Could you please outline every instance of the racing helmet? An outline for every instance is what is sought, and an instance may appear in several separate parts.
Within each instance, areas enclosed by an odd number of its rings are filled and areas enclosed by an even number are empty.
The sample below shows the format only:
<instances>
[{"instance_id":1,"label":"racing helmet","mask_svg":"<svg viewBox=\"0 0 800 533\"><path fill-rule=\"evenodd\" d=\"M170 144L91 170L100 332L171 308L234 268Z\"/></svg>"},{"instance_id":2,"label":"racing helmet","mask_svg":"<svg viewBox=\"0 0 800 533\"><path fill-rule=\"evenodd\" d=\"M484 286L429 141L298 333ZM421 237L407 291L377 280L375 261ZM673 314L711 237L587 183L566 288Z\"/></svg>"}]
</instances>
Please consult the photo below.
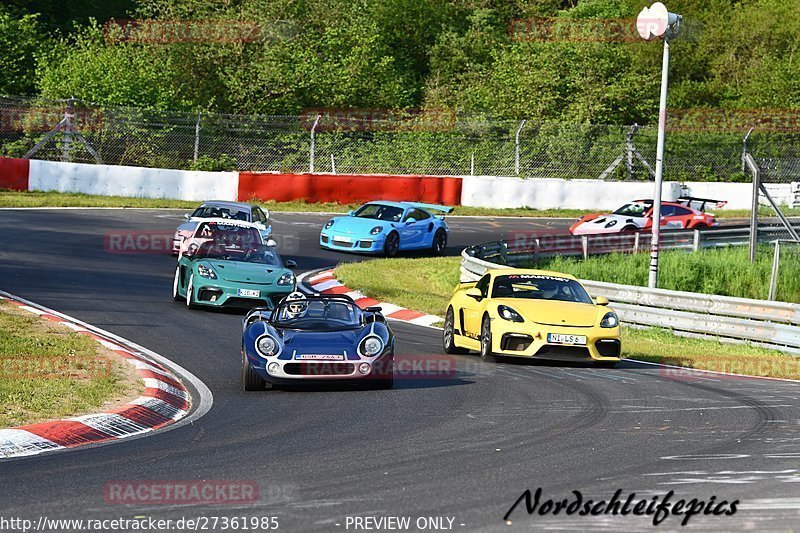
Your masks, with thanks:
<instances>
[{"instance_id":1,"label":"racing helmet","mask_svg":"<svg viewBox=\"0 0 800 533\"><path fill-rule=\"evenodd\" d=\"M300 318L305 315L308 307L308 302L305 295L302 292L296 291L289 294L284 300L286 307L287 316L292 319Z\"/></svg>"}]
</instances>

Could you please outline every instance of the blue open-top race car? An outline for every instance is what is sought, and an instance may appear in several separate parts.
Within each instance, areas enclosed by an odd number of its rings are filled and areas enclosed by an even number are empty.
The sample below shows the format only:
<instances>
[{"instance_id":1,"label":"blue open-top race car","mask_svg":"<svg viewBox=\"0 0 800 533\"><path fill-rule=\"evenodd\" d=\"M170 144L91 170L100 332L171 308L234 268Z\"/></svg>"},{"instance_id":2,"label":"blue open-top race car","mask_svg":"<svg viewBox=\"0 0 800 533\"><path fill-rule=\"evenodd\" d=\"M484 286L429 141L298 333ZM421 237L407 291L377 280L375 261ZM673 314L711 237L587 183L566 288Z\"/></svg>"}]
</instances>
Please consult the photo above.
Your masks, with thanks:
<instances>
[{"instance_id":1,"label":"blue open-top race car","mask_svg":"<svg viewBox=\"0 0 800 533\"><path fill-rule=\"evenodd\" d=\"M320 235L320 247L328 249L342 251L382 254L388 257L395 257L399 251L429 249L436 255L443 254L447 243L448 229L443 214L452 212L453 208L439 205L410 202L375 201L366 204L346 216L333 218L324 225Z\"/></svg>"},{"instance_id":2,"label":"blue open-top race car","mask_svg":"<svg viewBox=\"0 0 800 533\"><path fill-rule=\"evenodd\" d=\"M368 382L377 388L389 388L393 385L394 337L378 307L369 307L363 310L347 295L329 295L307 296L295 291L273 309L257 308L248 313L243 320L242 361L241 380L245 391L264 390L267 385L296 383L304 381L359 380Z\"/></svg>"}]
</instances>

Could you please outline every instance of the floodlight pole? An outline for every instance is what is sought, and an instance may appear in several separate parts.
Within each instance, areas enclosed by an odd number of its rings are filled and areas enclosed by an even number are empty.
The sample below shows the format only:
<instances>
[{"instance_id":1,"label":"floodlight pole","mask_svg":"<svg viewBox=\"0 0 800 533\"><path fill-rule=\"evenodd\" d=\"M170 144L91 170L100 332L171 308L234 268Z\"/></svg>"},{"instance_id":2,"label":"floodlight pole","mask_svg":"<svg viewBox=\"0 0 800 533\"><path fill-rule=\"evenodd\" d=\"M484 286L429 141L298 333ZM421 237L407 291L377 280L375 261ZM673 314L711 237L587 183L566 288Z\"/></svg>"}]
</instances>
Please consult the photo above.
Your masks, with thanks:
<instances>
[{"instance_id":1,"label":"floodlight pole","mask_svg":"<svg viewBox=\"0 0 800 533\"><path fill-rule=\"evenodd\" d=\"M668 77L670 48L668 32L664 39L659 114L655 178L654 198L652 220L652 235L648 284L649 288L657 288L658 282L658 267L662 187L664 159L664 151L666 124L666 114L668 87Z\"/></svg>"}]
</instances>

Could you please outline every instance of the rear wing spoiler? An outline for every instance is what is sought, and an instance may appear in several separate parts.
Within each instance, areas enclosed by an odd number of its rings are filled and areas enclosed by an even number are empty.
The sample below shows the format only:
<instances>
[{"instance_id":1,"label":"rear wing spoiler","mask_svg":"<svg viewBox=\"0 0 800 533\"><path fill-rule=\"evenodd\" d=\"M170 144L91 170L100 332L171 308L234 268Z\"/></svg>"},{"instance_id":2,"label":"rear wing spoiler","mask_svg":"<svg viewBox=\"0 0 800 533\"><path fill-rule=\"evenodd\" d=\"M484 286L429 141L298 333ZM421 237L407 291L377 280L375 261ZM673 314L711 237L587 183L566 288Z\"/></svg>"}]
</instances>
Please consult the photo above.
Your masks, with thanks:
<instances>
[{"instance_id":1,"label":"rear wing spoiler","mask_svg":"<svg viewBox=\"0 0 800 533\"><path fill-rule=\"evenodd\" d=\"M718 209L724 207L727 203L727 201L721 200L685 196L678 198L677 202L686 206L697 209L703 212L705 211L708 204L714 204L713 207Z\"/></svg>"},{"instance_id":2,"label":"rear wing spoiler","mask_svg":"<svg viewBox=\"0 0 800 533\"><path fill-rule=\"evenodd\" d=\"M415 202L407 202L407 204L416 207L431 211L438 211L444 213L451 213L454 208L449 206L445 206L436 204L421 203Z\"/></svg>"}]
</instances>

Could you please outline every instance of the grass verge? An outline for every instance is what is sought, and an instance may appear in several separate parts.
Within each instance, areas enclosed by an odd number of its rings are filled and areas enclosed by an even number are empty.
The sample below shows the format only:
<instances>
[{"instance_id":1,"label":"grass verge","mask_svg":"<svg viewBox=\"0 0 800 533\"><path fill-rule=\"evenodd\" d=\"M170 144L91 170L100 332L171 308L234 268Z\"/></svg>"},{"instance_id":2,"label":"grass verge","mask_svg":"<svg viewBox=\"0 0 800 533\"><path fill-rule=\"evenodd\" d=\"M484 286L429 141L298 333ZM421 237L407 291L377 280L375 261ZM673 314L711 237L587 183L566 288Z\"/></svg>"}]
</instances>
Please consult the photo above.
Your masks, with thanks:
<instances>
[{"instance_id":1,"label":"grass verge","mask_svg":"<svg viewBox=\"0 0 800 533\"><path fill-rule=\"evenodd\" d=\"M85 413L120 405L142 391L142 385L132 368L92 339L72 331L64 326L43 320L7 302L0 301L0 427L10 427Z\"/></svg>"},{"instance_id":2,"label":"grass verge","mask_svg":"<svg viewBox=\"0 0 800 533\"><path fill-rule=\"evenodd\" d=\"M0 189L0 207L118 207L141 208L169 208L194 209L200 202L165 199L133 198L128 197L91 195L76 193L69 193L33 191L12 191ZM513 208L505 209L456 206L452 215L463 216L497 216L559 218L577 218L591 211L572 209L559 209L541 210L521 208ZM315 203L308 203L301 200L288 202L261 201L256 199L252 201L275 212L299 211L308 212L334 212L343 213L356 208L361 204ZM749 216L749 210L726 210L715 213L721 218L745 218ZM800 216L800 209L791 209L784 212L790 216ZM772 216L765 207L763 211L764 216Z\"/></svg>"},{"instance_id":3,"label":"grass verge","mask_svg":"<svg viewBox=\"0 0 800 533\"><path fill-rule=\"evenodd\" d=\"M734 345L706 339L694 339L677 336L668 330L656 328L646 329L623 328L623 356L627 358L723 372L769 377L800 379L800 359L775 351L749 345ZM381 259L359 263L343 264L335 269L336 276L342 283L371 297L423 312L443 316L452 291L459 281L460 257L444 257L440 258L398 259Z\"/></svg>"}]
</instances>

